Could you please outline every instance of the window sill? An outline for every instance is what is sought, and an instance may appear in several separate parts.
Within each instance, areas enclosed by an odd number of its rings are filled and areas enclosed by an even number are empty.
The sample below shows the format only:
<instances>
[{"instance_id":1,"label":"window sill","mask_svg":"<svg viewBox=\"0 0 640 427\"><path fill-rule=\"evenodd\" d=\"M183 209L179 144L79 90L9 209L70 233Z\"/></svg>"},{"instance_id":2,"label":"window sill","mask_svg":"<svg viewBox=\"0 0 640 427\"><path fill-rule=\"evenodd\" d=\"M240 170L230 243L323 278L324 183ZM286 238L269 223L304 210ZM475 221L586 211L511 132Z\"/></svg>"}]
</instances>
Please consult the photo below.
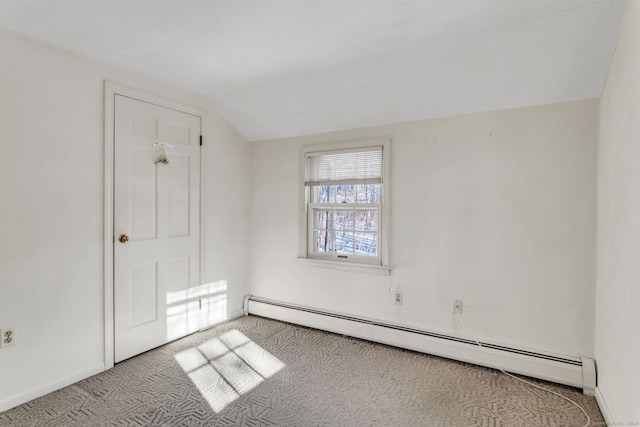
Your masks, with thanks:
<instances>
[{"instance_id":1,"label":"window sill","mask_svg":"<svg viewBox=\"0 0 640 427\"><path fill-rule=\"evenodd\" d=\"M391 266L384 266L363 264L359 264L335 261L321 260L320 259L304 258L297 258L299 265L328 268L343 271L366 273L387 276L391 274Z\"/></svg>"}]
</instances>

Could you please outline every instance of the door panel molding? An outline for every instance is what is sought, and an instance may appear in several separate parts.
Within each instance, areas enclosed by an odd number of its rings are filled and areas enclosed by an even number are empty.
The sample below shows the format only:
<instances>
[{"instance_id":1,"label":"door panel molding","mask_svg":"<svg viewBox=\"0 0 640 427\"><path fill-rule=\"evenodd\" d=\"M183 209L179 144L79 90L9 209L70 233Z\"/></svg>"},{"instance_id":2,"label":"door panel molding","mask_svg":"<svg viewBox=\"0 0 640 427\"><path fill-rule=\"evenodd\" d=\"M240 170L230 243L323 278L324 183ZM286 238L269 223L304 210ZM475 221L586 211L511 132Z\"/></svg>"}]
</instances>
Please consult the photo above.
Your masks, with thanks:
<instances>
[{"instance_id":1,"label":"door panel molding","mask_svg":"<svg viewBox=\"0 0 640 427\"><path fill-rule=\"evenodd\" d=\"M114 154L115 144L114 140L115 132L115 96L119 95L171 109L200 117L200 134L206 139L206 110L140 90L105 80L104 85L104 222L104 247L103 270L104 308L104 362L105 370L114 367L114 241L118 237L114 235L114 189L115 163ZM205 204L203 198L205 191L205 160L206 153L204 145L200 153L200 231L200 276L202 281L206 276L205 271L205 223ZM178 129L172 129L174 133L179 137Z\"/></svg>"}]
</instances>

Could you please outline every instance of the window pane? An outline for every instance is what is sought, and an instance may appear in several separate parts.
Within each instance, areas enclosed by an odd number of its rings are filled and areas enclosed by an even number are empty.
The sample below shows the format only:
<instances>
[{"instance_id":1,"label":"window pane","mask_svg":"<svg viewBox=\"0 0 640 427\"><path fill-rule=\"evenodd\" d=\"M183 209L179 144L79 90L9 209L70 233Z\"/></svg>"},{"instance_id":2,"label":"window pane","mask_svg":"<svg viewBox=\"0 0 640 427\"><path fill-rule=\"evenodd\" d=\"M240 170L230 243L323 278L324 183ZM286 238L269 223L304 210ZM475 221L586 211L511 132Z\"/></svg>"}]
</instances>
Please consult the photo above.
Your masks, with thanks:
<instances>
[{"instance_id":1,"label":"window pane","mask_svg":"<svg viewBox=\"0 0 640 427\"><path fill-rule=\"evenodd\" d=\"M338 230L353 230L354 224L354 211L351 209L335 209L334 212L334 218L333 229Z\"/></svg>"},{"instance_id":2,"label":"window pane","mask_svg":"<svg viewBox=\"0 0 640 427\"><path fill-rule=\"evenodd\" d=\"M355 230L362 231L378 231L378 210L366 210L358 209L355 213Z\"/></svg>"},{"instance_id":3,"label":"window pane","mask_svg":"<svg viewBox=\"0 0 640 427\"><path fill-rule=\"evenodd\" d=\"M380 203L380 184L367 184L365 185L357 185L357 203Z\"/></svg>"},{"instance_id":4,"label":"window pane","mask_svg":"<svg viewBox=\"0 0 640 427\"><path fill-rule=\"evenodd\" d=\"M311 203L325 203L329 204L340 203L380 203L381 184L364 184L362 185L336 185L314 186L311 191Z\"/></svg>"},{"instance_id":5,"label":"window pane","mask_svg":"<svg viewBox=\"0 0 640 427\"><path fill-rule=\"evenodd\" d=\"M334 203L335 199L336 185L329 185L325 186L313 186L313 196L312 201L315 203Z\"/></svg>"},{"instance_id":6,"label":"window pane","mask_svg":"<svg viewBox=\"0 0 640 427\"><path fill-rule=\"evenodd\" d=\"M336 203L355 203L356 197L356 185L336 185Z\"/></svg>"},{"instance_id":7,"label":"window pane","mask_svg":"<svg viewBox=\"0 0 640 427\"><path fill-rule=\"evenodd\" d=\"M334 237L333 232L326 230L318 230L314 232L314 252L324 252L326 253L331 252L335 252L334 247Z\"/></svg>"},{"instance_id":8,"label":"window pane","mask_svg":"<svg viewBox=\"0 0 640 427\"><path fill-rule=\"evenodd\" d=\"M353 232L349 232L335 231L335 252L342 254L353 254L353 250L354 236Z\"/></svg>"},{"instance_id":9,"label":"window pane","mask_svg":"<svg viewBox=\"0 0 640 427\"><path fill-rule=\"evenodd\" d=\"M355 233L355 255L373 256L377 256L377 233Z\"/></svg>"},{"instance_id":10,"label":"window pane","mask_svg":"<svg viewBox=\"0 0 640 427\"><path fill-rule=\"evenodd\" d=\"M323 209L314 209L314 213L313 215L314 221L314 225L313 223L314 228L323 229L327 229L331 228L331 211Z\"/></svg>"}]
</instances>

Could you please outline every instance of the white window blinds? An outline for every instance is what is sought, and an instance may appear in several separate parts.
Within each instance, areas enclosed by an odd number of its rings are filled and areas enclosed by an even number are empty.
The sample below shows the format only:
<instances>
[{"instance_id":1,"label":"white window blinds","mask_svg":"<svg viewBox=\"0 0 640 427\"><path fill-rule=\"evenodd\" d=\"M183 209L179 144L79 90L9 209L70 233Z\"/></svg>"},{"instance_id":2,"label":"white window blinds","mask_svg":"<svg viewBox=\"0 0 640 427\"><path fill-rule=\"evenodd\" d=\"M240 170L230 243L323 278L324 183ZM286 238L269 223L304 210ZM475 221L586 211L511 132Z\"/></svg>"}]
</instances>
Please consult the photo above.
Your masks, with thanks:
<instances>
[{"instance_id":1,"label":"white window blinds","mask_svg":"<svg viewBox=\"0 0 640 427\"><path fill-rule=\"evenodd\" d=\"M305 186L349 184L373 184L382 183L382 146L349 150L329 151L313 153L307 153L305 181Z\"/></svg>"}]
</instances>

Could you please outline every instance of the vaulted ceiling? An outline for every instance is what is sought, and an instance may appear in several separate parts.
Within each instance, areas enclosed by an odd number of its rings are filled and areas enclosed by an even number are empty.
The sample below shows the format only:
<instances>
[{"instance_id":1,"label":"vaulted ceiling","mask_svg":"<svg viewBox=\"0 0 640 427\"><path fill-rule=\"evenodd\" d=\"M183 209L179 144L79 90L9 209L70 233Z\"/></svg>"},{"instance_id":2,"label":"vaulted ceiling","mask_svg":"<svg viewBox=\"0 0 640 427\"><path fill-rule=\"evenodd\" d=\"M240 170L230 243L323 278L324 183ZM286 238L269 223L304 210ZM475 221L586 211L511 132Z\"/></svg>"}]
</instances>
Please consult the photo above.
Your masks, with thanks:
<instances>
[{"instance_id":1,"label":"vaulted ceiling","mask_svg":"<svg viewBox=\"0 0 640 427\"><path fill-rule=\"evenodd\" d=\"M55 47L130 69L202 95L248 140L258 140L459 114L600 97L606 80L626 0L91 0L0 0L0 28Z\"/></svg>"}]
</instances>

